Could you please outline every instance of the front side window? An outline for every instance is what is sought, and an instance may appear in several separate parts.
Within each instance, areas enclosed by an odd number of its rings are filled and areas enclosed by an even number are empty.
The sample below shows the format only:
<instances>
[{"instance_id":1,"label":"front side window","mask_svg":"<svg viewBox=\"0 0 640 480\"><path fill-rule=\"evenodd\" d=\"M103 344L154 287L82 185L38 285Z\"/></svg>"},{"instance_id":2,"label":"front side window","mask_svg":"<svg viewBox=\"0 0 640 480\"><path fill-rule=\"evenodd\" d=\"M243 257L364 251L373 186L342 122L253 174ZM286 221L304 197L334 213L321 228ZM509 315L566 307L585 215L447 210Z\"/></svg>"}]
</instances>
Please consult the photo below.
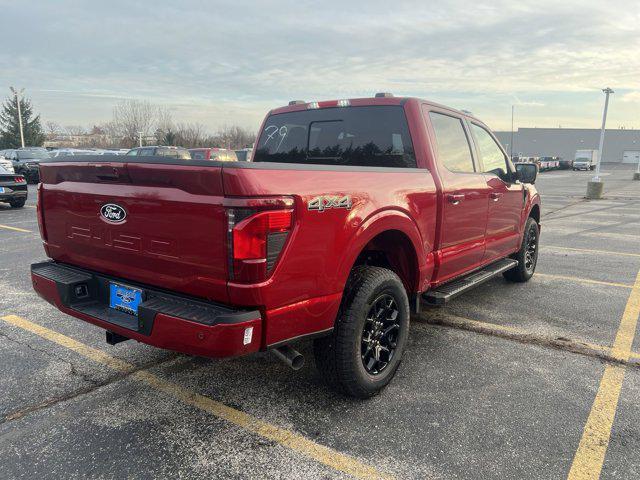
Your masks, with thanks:
<instances>
[{"instance_id":1,"label":"front side window","mask_svg":"<svg viewBox=\"0 0 640 480\"><path fill-rule=\"evenodd\" d=\"M138 154L138 150L131 150L125 155L130 156L137 156Z\"/></svg>"},{"instance_id":2,"label":"front side window","mask_svg":"<svg viewBox=\"0 0 640 480\"><path fill-rule=\"evenodd\" d=\"M153 156L154 154L154 149L152 148L143 148L138 151L138 156Z\"/></svg>"},{"instance_id":3,"label":"front side window","mask_svg":"<svg viewBox=\"0 0 640 480\"><path fill-rule=\"evenodd\" d=\"M435 133L439 160L449 171L457 173L470 173L475 172L471 150L461 119L446 115L430 111L429 115Z\"/></svg>"},{"instance_id":4,"label":"front side window","mask_svg":"<svg viewBox=\"0 0 640 480\"><path fill-rule=\"evenodd\" d=\"M413 147L403 107L399 106L362 106L313 109L272 115L268 118L258 141L253 161L331 165L413 168L417 166Z\"/></svg>"},{"instance_id":5,"label":"front side window","mask_svg":"<svg viewBox=\"0 0 640 480\"><path fill-rule=\"evenodd\" d=\"M478 148L482 162L484 173L491 173L496 175L502 179L507 181L507 161L504 154L493 138L484 128L472 123L471 125Z\"/></svg>"}]
</instances>

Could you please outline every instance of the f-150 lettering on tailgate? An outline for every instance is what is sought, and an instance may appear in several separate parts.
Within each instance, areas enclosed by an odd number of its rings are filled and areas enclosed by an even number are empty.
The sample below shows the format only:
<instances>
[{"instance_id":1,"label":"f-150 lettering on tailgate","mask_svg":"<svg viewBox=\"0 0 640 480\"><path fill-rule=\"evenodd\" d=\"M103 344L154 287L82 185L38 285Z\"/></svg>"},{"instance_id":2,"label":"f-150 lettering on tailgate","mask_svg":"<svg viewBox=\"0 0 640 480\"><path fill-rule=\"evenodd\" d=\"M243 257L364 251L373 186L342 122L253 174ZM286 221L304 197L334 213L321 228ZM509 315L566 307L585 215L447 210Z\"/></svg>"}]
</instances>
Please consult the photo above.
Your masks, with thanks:
<instances>
[{"instance_id":1,"label":"f-150 lettering on tailgate","mask_svg":"<svg viewBox=\"0 0 640 480\"><path fill-rule=\"evenodd\" d=\"M97 225L85 227L74 225L67 223L67 237L76 241L121 250L136 252L144 255L159 256L174 258L179 258L175 241L157 236L143 236L129 232L115 232L106 227Z\"/></svg>"}]
</instances>

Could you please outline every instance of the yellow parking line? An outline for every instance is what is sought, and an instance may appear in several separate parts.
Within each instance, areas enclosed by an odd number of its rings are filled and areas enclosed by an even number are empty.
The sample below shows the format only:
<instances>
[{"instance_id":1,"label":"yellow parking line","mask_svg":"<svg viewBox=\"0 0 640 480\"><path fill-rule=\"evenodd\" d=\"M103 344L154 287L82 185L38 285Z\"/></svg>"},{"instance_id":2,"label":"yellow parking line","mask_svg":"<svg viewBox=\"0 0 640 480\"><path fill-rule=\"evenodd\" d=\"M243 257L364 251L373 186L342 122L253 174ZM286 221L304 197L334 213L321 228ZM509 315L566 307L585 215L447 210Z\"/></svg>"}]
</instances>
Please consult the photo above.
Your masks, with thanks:
<instances>
[{"instance_id":1,"label":"yellow parking line","mask_svg":"<svg viewBox=\"0 0 640 480\"><path fill-rule=\"evenodd\" d=\"M561 246L549 245L541 245L541 249L550 250L563 250L579 252L585 253L589 253L609 255L615 255L636 257L640 257L640 254L636 253L618 252L614 251L600 250L588 249L565 247Z\"/></svg>"},{"instance_id":2,"label":"yellow parking line","mask_svg":"<svg viewBox=\"0 0 640 480\"><path fill-rule=\"evenodd\" d=\"M608 286L631 289L634 286L628 284L613 282L609 282L570 276L548 274L536 272L535 276L545 278L571 281L573 282L599 285Z\"/></svg>"},{"instance_id":3,"label":"yellow parking line","mask_svg":"<svg viewBox=\"0 0 640 480\"><path fill-rule=\"evenodd\" d=\"M167 380L145 370L141 370L134 373L132 377L187 404L205 411L228 422L279 444L329 467L357 478L368 479L393 478L354 458L317 443L293 431L273 425ZM107 366L120 372L127 373L134 369L134 365L111 356L102 351L88 346L71 338L18 316L8 315L0 318L6 322L60 345L96 362Z\"/></svg>"},{"instance_id":4,"label":"yellow parking line","mask_svg":"<svg viewBox=\"0 0 640 480\"><path fill-rule=\"evenodd\" d=\"M606 365L599 387L568 476L569 480L599 479L608 446L625 373L625 367L617 365ZM626 361L630 358L632 346L640 314L640 272L638 272L635 283L628 299L612 349L613 356L619 360Z\"/></svg>"},{"instance_id":5,"label":"yellow parking line","mask_svg":"<svg viewBox=\"0 0 640 480\"><path fill-rule=\"evenodd\" d=\"M26 233L32 233L32 231L20 228L3 225L0 225L0 228L5 229L21 232Z\"/></svg>"}]
</instances>

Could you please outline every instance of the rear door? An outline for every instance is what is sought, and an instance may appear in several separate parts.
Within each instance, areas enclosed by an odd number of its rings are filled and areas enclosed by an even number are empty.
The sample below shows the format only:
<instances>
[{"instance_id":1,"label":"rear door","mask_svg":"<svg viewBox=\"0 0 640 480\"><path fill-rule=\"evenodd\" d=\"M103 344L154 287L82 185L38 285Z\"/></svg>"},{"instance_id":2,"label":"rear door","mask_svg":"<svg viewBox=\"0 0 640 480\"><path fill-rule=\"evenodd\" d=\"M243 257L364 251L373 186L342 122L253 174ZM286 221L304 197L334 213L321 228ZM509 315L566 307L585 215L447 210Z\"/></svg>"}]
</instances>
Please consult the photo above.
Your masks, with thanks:
<instances>
[{"instance_id":1,"label":"rear door","mask_svg":"<svg viewBox=\"0 0 640 480\"><path fill-rule=\"evenodd\" d=\"M486 249L484 257L485 262L508 256L518 248L519 232L522 211L525 199L523 185L514 179L515 168L496 140L484 126L471 122L471 127L484 177L489 190L487 227L486 232Z\"/></svg>"},{"instance_id":2,"label":"rear door","mask_svg":"<svg viewBox=\"0 0 640 480\"><path fill-rule=\"evenodd\" d=\"M429 118L435 139L434 143L439 172L443 185L442 221L440 231L440 265L435 278L436 283L444 282L479 266L484 256L486 219L487 219L489 187L483 174L479 172L473 156L469 133L463 120L449 112L429 111L425 113Z\"/></svg>"}]
</instances>

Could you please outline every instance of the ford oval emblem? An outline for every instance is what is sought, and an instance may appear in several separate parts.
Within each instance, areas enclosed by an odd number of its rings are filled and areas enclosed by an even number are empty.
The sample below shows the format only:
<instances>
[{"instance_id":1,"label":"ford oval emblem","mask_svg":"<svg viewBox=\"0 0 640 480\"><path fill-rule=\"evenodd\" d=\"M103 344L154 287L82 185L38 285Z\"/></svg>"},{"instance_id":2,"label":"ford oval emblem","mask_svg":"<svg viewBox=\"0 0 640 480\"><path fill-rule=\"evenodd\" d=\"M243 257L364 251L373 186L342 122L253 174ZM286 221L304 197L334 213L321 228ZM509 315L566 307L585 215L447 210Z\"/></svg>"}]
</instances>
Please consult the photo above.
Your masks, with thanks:
<instances>
[{"instance_id":1,"label":"ford oval emblem","mask_svg":"<svg viewBox=\"0 0 640 480\"><path fill-rule=\"evenodd\" d=\"M101 216L107 221L113 223L122 223L126 218L127 214L124 208L116 204L110 203L102 206L100 210Z\"/></svg>"}]
</instances>

